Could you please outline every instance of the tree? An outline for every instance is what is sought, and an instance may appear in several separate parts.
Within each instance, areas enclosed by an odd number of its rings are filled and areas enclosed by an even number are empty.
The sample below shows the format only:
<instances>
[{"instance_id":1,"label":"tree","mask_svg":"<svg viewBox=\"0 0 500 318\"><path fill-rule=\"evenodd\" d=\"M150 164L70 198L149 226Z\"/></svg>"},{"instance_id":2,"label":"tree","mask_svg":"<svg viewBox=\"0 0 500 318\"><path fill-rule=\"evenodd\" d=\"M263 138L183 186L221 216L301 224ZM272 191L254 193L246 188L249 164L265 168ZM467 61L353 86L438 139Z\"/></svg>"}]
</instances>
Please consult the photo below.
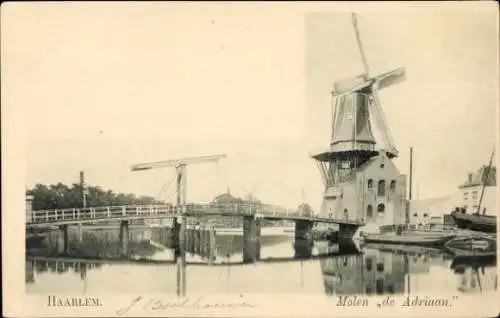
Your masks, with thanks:
<instances>
[{"instance_id":1,"label":"tree","mask_svg":"<svg viewBox=\"0 0 500 318\"><path fill-rule=\"evenodd\" d=\"M297 211L298 210L299 215L306 216L312 216L314 212L313 211L312 207L307 203L300 203L302 204L299 204Z\"/></svg>"},{"instance_id":2,"label":"tree","mask_svg":"<svg viewBox=\"0 0 500 318\"><path fill-rule=\"evenodd\" d=\"M235 197L228 193L224 193L217 196L210 202L213 204L230 204L241 203L242 200L239 198Z\"/></svg>"},{"instance_id":3,"label":"tree","mask_svg":"<svg viewBox=\"0 0 500 318\"><path fill-rule=\"evenodd\" d=\"M29 190L28 189L28 194L32 195L33 197L33 209L38 210L40 210L51 209L53 205L54 200L53 198L54 194L53 191L46 186L42 184L36 184L34 188Z\"/></svg>"},{"instance_id":4,"label":"tree","mask_svg":"<svg viewBox=\"0 0 500 318\"><path fill-rule=\"evenodd\" d=\"M49 185L37 184L31 189L27 189L27 194L33 196L33 210L39 210L54 209L77 208L83 206L83 196L81 184L74 184L70 187L61 183ZM98 186L88 186L86 189L86 202L88 207L119 205L132 205L136 204L140 205L159 204L162 202L156 201L153 197L147 196L143 196L137 197L133 194L115 193L111 190L105 190Z\"/></svg>"}]
</instances>

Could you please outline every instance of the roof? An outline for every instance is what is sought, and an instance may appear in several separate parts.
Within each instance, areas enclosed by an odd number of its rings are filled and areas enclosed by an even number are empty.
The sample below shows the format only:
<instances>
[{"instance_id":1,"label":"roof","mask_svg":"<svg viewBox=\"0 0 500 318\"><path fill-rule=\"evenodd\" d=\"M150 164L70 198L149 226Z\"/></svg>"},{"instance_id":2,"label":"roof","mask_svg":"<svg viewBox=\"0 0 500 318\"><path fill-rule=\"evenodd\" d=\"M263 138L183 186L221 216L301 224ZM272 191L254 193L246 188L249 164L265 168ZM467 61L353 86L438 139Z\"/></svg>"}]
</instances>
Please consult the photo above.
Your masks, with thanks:
<instances>
[{"instance_id":1,"label":"roof","mask_svg":"<svg viewBox=\"0 0 500 318\"><path fill-rule=\"evenodd\" d=\"M366 170L368 168L383 155L380 154L378 155L377 155L368 159L368 160L359 166L358 171L362 172Z\"/></svg>"},{"instance_id":2,"label":"roof","mask_svg":"<svg viewBox=\"0 0 500 318\"><path fill-rule=\"evenodd\" d=\"M496 186L496 167L492 166L488 174L488 166L484 165L483 164L472 176L472 180L467 180L459 186L459 188L463 188L473 186L481 185L486 182L486 186Z\"/></svg>"}]
</instances>

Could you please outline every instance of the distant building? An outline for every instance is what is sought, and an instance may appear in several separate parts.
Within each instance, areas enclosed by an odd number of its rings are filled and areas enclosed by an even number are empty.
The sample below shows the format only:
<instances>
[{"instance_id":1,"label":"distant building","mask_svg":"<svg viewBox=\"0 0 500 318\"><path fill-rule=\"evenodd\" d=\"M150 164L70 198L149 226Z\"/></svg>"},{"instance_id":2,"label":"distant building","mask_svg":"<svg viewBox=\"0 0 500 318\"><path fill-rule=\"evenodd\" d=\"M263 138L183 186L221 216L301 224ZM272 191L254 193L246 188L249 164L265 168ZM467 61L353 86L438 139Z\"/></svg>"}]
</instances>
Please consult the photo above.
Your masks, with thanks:
<instances>
[{"instance_id":1,"label":"distant building","mask_svg":"<svg viewBox=\"0 0 500 318\"><path fill-rule=\"evenodd\" d=\"M469 212L476 212L478 208L480 197L484 182L486 181L481 207L481 214L483 209L486 209L486 214L495 215L497 210L496 167L492 167L487 180L487 166L483 166L474 174L469 174L467 180L458 186L456 191L451 196L444 197L416 200L410 201L410 224L435 225L441 224L450 225L454 224L450 214L456 207L463 207Z\"/></svg>"},{"instance_id":2,"label":"distant building","mask_svg":"<svg viewBox=\"0 0 500 318\"><path fill-rule=\"evenodd\" d=\"M33 199L34 199L32 195L27 194L25 195L26 207L26 218L27 222L31 222L31 214L33 206Z\"/></svg>"},{"instance_id":3,"label":"distant building","mask_svg":"<svg viewBox=\"0 0 500 318\"><path fill-rule=\"evenodd\" d=\"M496 181L496 167L491 167L490 171L488 171L488 166L483 166L474 174L470 173L466 181L462 184L459 187L462 198L460 206L465 208L467 212L476 212L479 202L483 186L483 184L485 185L484 190L483 200L481 204L481 209L486 208L487 214L492 214L488 212L496 211L496 198L497 194Z\"/></svg>"}]
</instances>

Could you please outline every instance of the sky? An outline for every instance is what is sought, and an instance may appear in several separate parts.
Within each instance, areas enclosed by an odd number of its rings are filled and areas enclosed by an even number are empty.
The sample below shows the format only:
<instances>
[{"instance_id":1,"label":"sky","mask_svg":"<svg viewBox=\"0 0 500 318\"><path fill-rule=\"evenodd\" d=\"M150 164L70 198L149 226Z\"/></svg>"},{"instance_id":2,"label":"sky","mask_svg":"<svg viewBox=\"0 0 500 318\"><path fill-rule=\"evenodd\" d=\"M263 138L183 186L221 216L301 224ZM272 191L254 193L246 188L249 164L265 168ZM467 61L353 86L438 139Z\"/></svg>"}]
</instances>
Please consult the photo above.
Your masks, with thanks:
<instances>
[{"instance_id":1,"label":"sky","mask_svg":"<svg viewBox=\"0 0 500 318\"><path fill-rule=\"evenodd\" d=\"M8 139L23 145L18 157L25 167L24 176L28 188L37 183L76 183L80 169L85 171L87 183L117 191L156 196L175 171L171 168L131 173L130 164L219 153L228 155L219 165L210 163L188 166L188 201L206 201L229 188L232 193L243 196L251 192L262 201L293 207L305 198L316 210L320 206L323 187L320 175L309 153L328 146L330 135L331 91L334 81L360 74L363 70L351 23L350 11L343 8L301 5L202 4L130 3L113 4L49 3L31 3L2 9L2 116L13 135ZM380 91L381 103L400 155L395 161L401 173L409 173L409 146L414 150L414 190L423 198L450 194L469 172L486 163L495 145L498 96L498 21L496 11L477 6L465 8L457 6L383 10L359 9L358 20L360 32L371 75L406 66L406 81Z\"/></svg>"}]
</instances>

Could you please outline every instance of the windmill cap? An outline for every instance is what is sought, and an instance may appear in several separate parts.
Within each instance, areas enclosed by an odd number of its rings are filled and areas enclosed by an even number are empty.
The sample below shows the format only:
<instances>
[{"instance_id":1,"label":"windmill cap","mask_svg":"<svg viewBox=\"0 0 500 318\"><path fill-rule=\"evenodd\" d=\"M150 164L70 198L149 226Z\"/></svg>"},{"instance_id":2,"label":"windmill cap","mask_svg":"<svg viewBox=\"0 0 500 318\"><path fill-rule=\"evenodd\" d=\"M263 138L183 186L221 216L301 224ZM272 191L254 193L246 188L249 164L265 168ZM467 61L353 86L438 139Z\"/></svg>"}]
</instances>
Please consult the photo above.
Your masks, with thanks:
<instances>
[{"instance_id":1,"label":"windmill cap","mask_svg":"<svg viewBox=\"0 0 500 318\"><path fill-rule=\"evenodd\" d=\"M371 81L370 80L366 74L361 75L341 80L334 83L333 93L335 94L339 94L344 93L350 91L355 91L360 90L370 85Z\"/></svg>"}]
</instances>

